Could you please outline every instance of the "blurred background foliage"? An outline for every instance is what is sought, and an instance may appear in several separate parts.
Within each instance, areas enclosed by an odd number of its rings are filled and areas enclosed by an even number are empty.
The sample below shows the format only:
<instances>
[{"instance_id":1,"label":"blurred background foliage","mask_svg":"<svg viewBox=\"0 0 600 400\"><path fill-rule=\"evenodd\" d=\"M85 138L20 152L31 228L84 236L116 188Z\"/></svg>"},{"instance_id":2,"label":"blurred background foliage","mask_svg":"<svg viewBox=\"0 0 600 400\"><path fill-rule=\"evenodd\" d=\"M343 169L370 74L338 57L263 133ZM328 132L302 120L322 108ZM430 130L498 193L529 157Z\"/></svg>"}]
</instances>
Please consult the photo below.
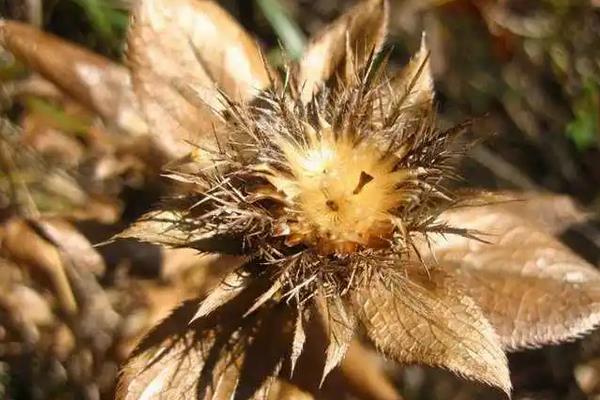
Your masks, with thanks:
<instances>
[{"instance_id":1,"label":"blurred background foliage","mask_svg":"<svg viewBox=\"0 0 600 400\"><path fill-rule=\"evenodd\" d=\"M600 143L599 123L600 119L600 5L595 0L514 0L401 0L392 2L391 35L388 45L393 65L402 65L416 48L422 31L428 35L437 87L439 106L444 120L454 121L471 116L485 116L480 134L495 135L486 142L496 149L501 148L502 161L506 161L505 169L490 171L494 179L482 179L482 183L501 180L500 185L537 186L573 194L588 204L597 204L600 173L598 162ZM131 0L48 0L39 5L40 1L3 0L0 4L4 14L39 22L45 29L117 60L123 60L124 40ZM285 59L298 59L308 37L350 5L353 1L266 0L244 1L225 0L221 2L245 27L256 35L265 47L272 62L281 65ZM475 158L484 162L488 151L476 153Z\"/></svg>"},{"instance_id":2,"label":"blurred background foliage","mask_svg":"<svg viewBox=\"0 0 600 400\"><path fill-rule=\"evenodd\" d=\"M403 65L417 48L423 31L427 34L436 86L441 125L449 125L471 117L477 118L472 134L482 140L462 167L466 185L492 188L543 189L572 195L598 216L600 212L600 0L391 0L390 36L387 49L393 68ZM0 14L6 17L24 20L117 61L125 61L125 37L132 0L0 0ZM223 0L222 4L264 45L269 61L280 66L288 59L298 59L308 38L352 4L352 0ZM517 399L597 399L600 388L599 336L595 335L583 343L517 354L510 358ZM407 397L413 399L469 399L494 397L482 388L462 382L443 372L411 368L401 370L388 366ZM66 103L31 97L19 107L7 107L7 114L15 120L24 111L81 141L92 141L96 136L90 116ZM569 233L563 239L594 264L600 263L600 236L594 224ZM7 82L24 73L24 69L4 54L0 58L0 80ZM127 190L125 196L136 196L136 183L144 179L135 167L137 160L128 160ZM0 362L0 399L10 383L6 365ZM41 362L27 369L36 373L58 373L54 365L45 365ZM12 390L14 398L45 397L23 387L21 392ZM134 307L135 301L114 293L122 302L122 308ZM101 374L114 377L116 365L100 368ZM72 396L61 394L55 398L94 398L80 391ZM104 278L105 282L118 283L121 271ZM157 198L154 193L144 199L142 209ZM160 302L160 294L154 291L150 302ZM34 181L35 172L24 176ZM116 183L111 181L105 184L112 189ZM1 348L0 360L8 349ZM156 257L155 248L147 257ZM126 291L132 290L129 284L123 284Z\"/></svg>"}]
</instances>

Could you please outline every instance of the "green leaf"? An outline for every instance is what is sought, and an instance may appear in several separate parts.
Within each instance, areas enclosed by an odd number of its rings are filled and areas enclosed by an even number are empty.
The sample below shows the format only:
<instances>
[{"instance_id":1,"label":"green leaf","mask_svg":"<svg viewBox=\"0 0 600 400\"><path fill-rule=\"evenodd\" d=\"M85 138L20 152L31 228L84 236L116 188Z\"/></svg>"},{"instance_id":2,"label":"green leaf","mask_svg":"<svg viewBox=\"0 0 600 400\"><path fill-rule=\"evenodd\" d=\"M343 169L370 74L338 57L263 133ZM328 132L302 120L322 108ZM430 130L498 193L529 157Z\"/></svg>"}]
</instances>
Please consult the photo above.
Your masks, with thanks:
<instances>
[{"instance_id":1,"label":"green leaf","mask_svg":"<svg viewBox=\"0 0 600 400\"><path fill-rule=\"evenodd\" d=\"M259 7L266 18L281 41L284 48L292 59L299 59L304 51L306 39L300 28L290 17L282 4L277 0L256 0Z\"/></svg>"},{"instance_id":2,"label":"green leaf","mask_svg":"<svg viewBox=\"0 0 600 400\"><path fill-rule=\"evenodd\" d=\"M574 106L574 119L566 126L566 134L573 142L579 151L585 151L593 147L598 146L600 134L600 95L597 84L592 83L588 83L585 87L583 92L580 98L576 99Z\"/></svg>"}]
</instances>

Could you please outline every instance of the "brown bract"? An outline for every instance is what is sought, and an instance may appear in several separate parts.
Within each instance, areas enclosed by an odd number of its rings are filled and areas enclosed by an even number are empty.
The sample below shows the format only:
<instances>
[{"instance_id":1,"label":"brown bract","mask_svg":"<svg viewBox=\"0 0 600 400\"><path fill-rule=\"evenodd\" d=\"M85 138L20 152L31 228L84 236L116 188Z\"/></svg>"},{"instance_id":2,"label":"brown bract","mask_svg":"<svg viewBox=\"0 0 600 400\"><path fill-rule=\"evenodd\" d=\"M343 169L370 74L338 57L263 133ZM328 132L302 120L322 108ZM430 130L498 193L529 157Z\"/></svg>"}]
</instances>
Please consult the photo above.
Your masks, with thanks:
<instances>
[{"instance_id":1,"label":"brown bract","mask_svg":"<svg viewBox=\"0 0 600 400\"><path fill-rule=\"evenodd\" d=\"M463 152L457 137L466 125L445 131L436 128L433 104L433 82L425 39L415 57L398 73L386 76L386 63L377 63L385 34L387 7L385 0L364 0L314 38L299 64L288 68L284 79L276 79L264 63L256 45L228 15L212 2L141 0L138 5L129 39L129 54L135 91L141 96L145 114L158 133L170 131L164 146L179 154L180 139L198 137L198 148L184 160L196 167L183 171L173 167L167 175L189 186L189 193L171 198L118 236L171 246L242 256L247 262L229 275L205 298L185 303L146 337L123 368L117 395L118 399L225 399L300 398L327 386L357 335L362 332L385 356L404 364L418 363L447 369L461 376L491 385L510 395L511 385L505 351L569 340L596 327L600 316L600 274L551 236L571 222L578 222L583 213L563 211L556 196L476 193L467 195L448 192L445 184L454 177L453 162ZM395 398L387 392L363 398ZM288 380L302 389L289 389Z\"/></svg>"},{"instance_id":2,"label":"brown bract","mask_svg":"<svg viewBox=\"0 0 600 400\"><path fill-rule=\"evenodd\" d=\"M134 90L140 100L146 118L153 127L153 134L163 149L171 155L177 156L189 151L189 142L197 145L201 142L214 142L214 125L218 123L213 114L223 109L221 92L237 100L248 100L268 85L267 69L256 44L248 35L228 14L212 1L163 0L139 1L134 11L128 42L127 60L131 71Z\"/></svg>"}]
</instances>

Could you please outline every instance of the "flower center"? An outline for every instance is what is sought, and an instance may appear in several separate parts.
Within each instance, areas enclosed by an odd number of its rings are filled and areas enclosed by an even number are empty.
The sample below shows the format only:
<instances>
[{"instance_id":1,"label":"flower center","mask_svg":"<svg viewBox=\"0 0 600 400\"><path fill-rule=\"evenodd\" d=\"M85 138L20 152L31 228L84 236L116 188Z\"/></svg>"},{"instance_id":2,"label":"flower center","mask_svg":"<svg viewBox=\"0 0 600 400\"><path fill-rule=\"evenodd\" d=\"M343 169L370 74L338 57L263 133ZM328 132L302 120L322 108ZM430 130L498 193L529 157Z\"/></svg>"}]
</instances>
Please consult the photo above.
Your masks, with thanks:
<instances>
[{"instance_id":1,"label":"flower center","mask_svg":"<svg viewBox=\"0 0 600 400\"><path fill-rule=\"evenodd\" d=\"M407 170L396 170L394 156L386 155L374 144L366 140L357 143L347 136L334 137L330 129L321 130L321 135L311 137L302 145L286 142L281 145L293 176L278 188L289 200L293 216L286 222L290 228L290 233L287 239L289 246L301 243L316 246L317 251L323 254L355 252L359 247L379 248L388 246L394 228L392 210L400 205L407 195L397 188L408 176Z\"/></svg>"}]
</instances>

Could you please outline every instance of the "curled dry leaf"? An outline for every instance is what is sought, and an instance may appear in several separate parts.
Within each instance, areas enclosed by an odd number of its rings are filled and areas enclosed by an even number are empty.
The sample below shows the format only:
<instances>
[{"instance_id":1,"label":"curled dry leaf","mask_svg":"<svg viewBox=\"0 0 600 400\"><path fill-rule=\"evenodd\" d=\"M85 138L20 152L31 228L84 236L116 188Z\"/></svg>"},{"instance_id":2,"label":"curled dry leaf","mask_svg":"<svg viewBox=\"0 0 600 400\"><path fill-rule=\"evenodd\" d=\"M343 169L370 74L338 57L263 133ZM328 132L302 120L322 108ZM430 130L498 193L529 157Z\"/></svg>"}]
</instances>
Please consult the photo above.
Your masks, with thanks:
<instances>
[{"instance_id":1,"label":"curled dry leaf","mask_svg":"<svg viewBox=\"0 0 600 400\"><path fill-rule=\"evenodd\" d=\"M6 48L29 67L37 72L56 85L67 94L99 114L103 118L129 133L138 134L146 133L147 125L138 108L137 100L131 88L130 76L127 70L105 58L28 25L13 21L1 20L0 25L0 45Z\"/></svg>"},{"instance_id":2,"label":"curled dry leaf","mask_svg":"<svg viewBox=\"0 0 600 400\"><path fill-rule=\"evenodd\" d=\"M278 381L270 378L280 369L290 331L289 318L284 308L278 308L239 320L244 304L254 295L250 289L224 306L220 312L196 320L188 329L182 330L193 317L197 307L195 302L186 302L146 337L138 347L123 371L117 394L117 399L174 399L185 398L208 399L253 399L266 398ZM273 332L279 333L274 337Z\"/></svg>"},{"instance_id":3,"label":"curled dry leaf","mask_svg":"<svg viewBox=\"0 0 600 400\"><path fill-rule=\"evenodd\" d=\"M256 44L232 18L214 2L206 0L140 0L134 10L132 25L128 35L128 59L133 78L133 85L156 138L171 154L180 156L191 150L187 141L196 144L213 140L214 125L219 122L213 111L223 110L223 100L220 91L234 99L241 101L249 100L269 84L267 69Z\"/></svg>"},{"instance_id":4,"label":"curled dry leaf","mask_svg":"<svg viewBox=\"0 0 600 400\"><path fill-rule=\"evenodd\" d=\"M29 332L36 332L37 327L49 326L54 322L54 318L50 303L45 297L24 282L22 274L17 273L19 267L3 259L0 259L0 273L2 273L2 280L0 283L0 310L9 313L13 321L22 321L23 325L30 327Z\"/></svg>"},{"instance_id":5,"label":"curled dry leaf","mask_svg":"<svg viewBox=\"0 0 600 400\"><path fill-rule=\"evenodd\" d=\"M540 224L537 212L527 212L528 205L547 204L548 197L530 197L530 204L526 199L522 208L518 209L518 202L485 206L469 207L446 212L439 218L451 224L485 233L482 238L492 244L488 244L472 239L455 236L445 238L433 237L433 252L439 263L447 268L466 289L467 293L475 299L500 336L503 347L512 350L572 339L592 329L600 323L600 278L596 269L541 229L549 225L553 227L564 225L549 212L550 220ZM520 216L530 215L534 218L525 219Z\"/></svg>"},{"instance_id":6,"label":"curled dry leaf","mask_svg":"<svg viewBox=\"0 0 600 400\"><path fill-rule=\"evenodd\" d=\"M312 39L299 63L298 78L302 99L306 104L318 90L320 86L324 85L330 78L334 78L336 74L348 81L357 77L356 73L366 67L367 60L381 49L385 40L387 20L387 2L382 0L366 0L359 3L334 22L325 28Z\"/></svg>"},{"instance_id":7,"label":"curled dry leaf","mask_svg":"<svg viewBox=\"0 0 600 400\"><path fill-rule=\"evenodd\" d=\"M446 368L460 375L498 387L509 394L511 390L507 361L493 328L475 302L465 293L444 273L438 270L425 271L421 266L406 269L406 278L399 278L389 282L374 282L355 296L356 306L359 310L359 320L364 326L368 336L381 351L398 362L411 364L420 363Z\"/></svg>"}]
</instances>

